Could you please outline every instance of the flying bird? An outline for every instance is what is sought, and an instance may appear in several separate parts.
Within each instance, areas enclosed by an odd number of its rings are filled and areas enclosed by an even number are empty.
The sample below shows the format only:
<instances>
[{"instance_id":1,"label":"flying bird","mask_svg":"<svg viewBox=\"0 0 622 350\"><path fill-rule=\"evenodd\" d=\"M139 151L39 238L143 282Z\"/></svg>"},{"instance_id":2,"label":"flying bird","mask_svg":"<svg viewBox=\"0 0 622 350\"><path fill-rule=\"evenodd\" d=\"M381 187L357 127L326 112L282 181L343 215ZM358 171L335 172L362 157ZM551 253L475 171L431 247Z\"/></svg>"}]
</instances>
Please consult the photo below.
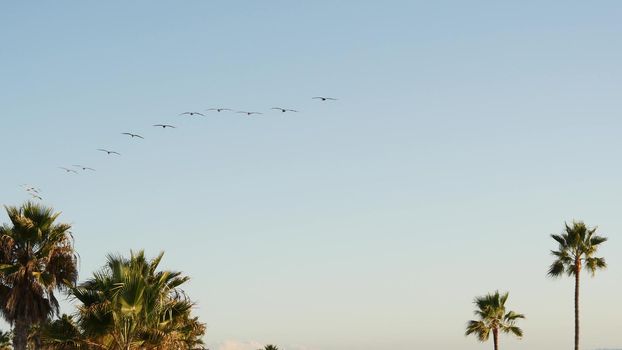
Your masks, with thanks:
<instances>
[{"instance_id":1,"label":"flying bird","mask_svg":"<svg viewBox=\"0 0 622 350\"><path fill-rule=\"evenodd\" d=\"M185 113L181 113L180 116L183 115L187 115L192 116L197 115L204 116L204 114L197 112L183 112Z\"/></svg>"},{"instance_id":2,"label":"flying bird","mask_svg":"<svg viewBox=\"0 0 622 350\"><path fill-rule=\"evenodd\" d=\"M111 151L104 149L96 149L99 151L105 152L109 155L113 154L118 155L120 156L121 154L115 151Z\"/></svg>"},{"instance_id":3,"label":"flying bird","mask_svg":"<svg viewBox=\"0 0 622 350\"><path fill-rule=\"evenodd\" d=\"M138 134L128 133L130 132L125 132L121 134L123 135L127 135L131 137L132 138L136 137L139 138L144 139L144 137Z\"/></svg>"},{"instance_id":4,"label":"flying bird","mask_svg":"<svg viewBox=\"0 0 622 350\"><path fill-rule=\"evenodd\" d=\"M329 97L316 96L316 97L311 98L314 99L318 99L322 101L326 101L328 100L335 101L338 99Z\"/></svg>"},{"instance_id":5,"label":"flying bird","mask_svg":"<svg viewBox=\"0 0 622 350\"><path fill-rule=\"evenodd\" d=\"M26 184L22 184L21 187L25 189L27 192L31 192L38 193L41 191L40 189L30 185Z\"/></svg>"},{"instance_id":6,"label":"flying bird","mask_svg":"<svg viewBox=\"0 0 622 350\"><path fill-rule=\"evenodd\" d=\"M241 111L237 111L237 113L241 113L245 114L249 116L255 114L263 114L259 112L255 112Z\"/></svg>"},{"instance_id":7,"label":"flying bird","mask_svg":"<svg viewBox=\"0 0 622 350\"><path fill-rule=\"evenodd\" d=\"M42 198L40 195L40 189L27 185L21 185L32 198L36 198L40 200L42 200Z\"/></svg>"},{"instance_id":8,"label":"flying bird","mask_svg":"<svg viewBox=\"0 0 622 350\"><path fill-rule=\"evenodd\" d=\"M226 111L232 111L231 109L227 108L210 108L206 110L209 111L215 111L219 112Z\"/></svg>"},{"instance_id":9,"label":"flying bird","mask_svg":"<svg viewBox=\"0 0 622 350\"><path fill-rule=\"evenodd\" d=\"M75 170L63 167L58 167L63 170L64 170L68 173L71 173L69 172L77 174L77 170L76 172Z\"/></svg>"},{"instance_id":10,"label":"flying bird","mask_svg":"<svg viewBox=\"0 0 622 350\"><path fill-rule=\"evenodd\" d=\"M274 110L279 110L284 113L287 112L298 112L297 110L281 108L279 107L272 107L274 108L270 108Z\"/></svg>"},{"instance_id":11,"label":"flying bird","mask_svg":"<svg viewBox=\"0 0 622 350\"><path fill-rule=\"evenodd\" d=\"M81 165L73 165L73 166L81 169L86 171L87 170L96 171L95 169Z\"/></svg>"},{"instance_id":12,"label":"flying bird","mask_svg":"<svg viewBox=\"0 0 622 350\"><path fill-rule=\"evenodd\" d=\"M171 125L165 124L156 124L152 126L157 127L162 127L163 129L168 128L174 128L176 127Z\"/></svg>"}]
</instances>

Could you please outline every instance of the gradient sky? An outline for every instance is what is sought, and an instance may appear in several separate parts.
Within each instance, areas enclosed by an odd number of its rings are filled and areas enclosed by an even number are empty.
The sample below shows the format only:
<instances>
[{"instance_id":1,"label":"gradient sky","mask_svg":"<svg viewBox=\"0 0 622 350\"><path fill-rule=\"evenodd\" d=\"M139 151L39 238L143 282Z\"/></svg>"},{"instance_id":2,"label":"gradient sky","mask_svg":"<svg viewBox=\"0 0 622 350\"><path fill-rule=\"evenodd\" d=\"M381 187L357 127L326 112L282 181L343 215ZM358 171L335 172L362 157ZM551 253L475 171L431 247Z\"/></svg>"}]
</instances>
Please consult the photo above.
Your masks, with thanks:
<instances>
[{"instance_id":1,"label":"gradient sky","mask_svg":"<svg viewBox=\"0 0 622 350\"><path fill-rule=\"evenodd\" d=\"M26 182L43 188L44 203L63 212L62 220L73 223L82 280L104 263L105 254L143 248L152 256L165 249L164 268L182 270L192 277L187 293L199 303L196 312L208 326L206 341L213 350L247 350L271 342L287 350L478 349L493 347L463 336L465 324L472 316L472 298L497 289L510 291L509 308L526 314L524 340L501 339L505 349L565 349L572 345L572 281L545 278L555 244L548 234L561 232L564 221L584 220L610 238L600 253L608 259L610 269L584 282L582 291L583 349L622 347L620 301L622 263L621 220L622 3L618 1L145 1L4 3L0 8L0 141L4 154L0 176L0 203L16 205L29 198L19 186ZM178 117L181 112L220 106L266 113L253 119L230 113L194 119ZM66 175L57 167L84 164L98 169L94 174ZM298 114L279 114L268 109L280 105L301 110ZM128 130L145 135L146 140L131 140L119 134ZM317 95L337 96L340 101L321 103L310 98ZM104 147L122 152L122 157L109 157L95 149ZM150 125L163 122L179 126L165 131Z\"/></svg>"}]
</instances>

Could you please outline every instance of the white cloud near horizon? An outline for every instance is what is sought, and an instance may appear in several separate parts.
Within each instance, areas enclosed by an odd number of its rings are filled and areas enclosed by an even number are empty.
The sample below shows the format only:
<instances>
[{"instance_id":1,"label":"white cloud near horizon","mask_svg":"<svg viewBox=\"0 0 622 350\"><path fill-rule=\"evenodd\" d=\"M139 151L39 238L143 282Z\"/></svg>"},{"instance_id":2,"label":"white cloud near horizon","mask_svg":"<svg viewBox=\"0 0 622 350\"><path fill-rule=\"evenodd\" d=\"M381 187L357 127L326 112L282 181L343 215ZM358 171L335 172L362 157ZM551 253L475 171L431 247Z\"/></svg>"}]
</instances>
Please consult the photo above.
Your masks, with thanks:
<instances>
[{"instance_id":1,"label":"white cloud near horizon","mask_svg":"<svg viewBox=\"0 0 622 350\"><path fill-rule=\"evenodd\" d=\"M265 345L257 341L250 341L230 340L226 340L217 344L211 349L216 350L255 350L262 349ZM283 350L312 350L309 348L304 346L298 345L284 345L274 344Z\"/></svg>"},{"instance_id":2,"label":"white cloud near horizon","mask_svg":"<svg viewBox=\"0 0 622 350\"><path fill-rule=\"evenodd\" d=\"M214 350L256 350L264 347L262 344L256 341L246 341L230 340L226 340L216 345Z\"/></svg>"}]
</instances>

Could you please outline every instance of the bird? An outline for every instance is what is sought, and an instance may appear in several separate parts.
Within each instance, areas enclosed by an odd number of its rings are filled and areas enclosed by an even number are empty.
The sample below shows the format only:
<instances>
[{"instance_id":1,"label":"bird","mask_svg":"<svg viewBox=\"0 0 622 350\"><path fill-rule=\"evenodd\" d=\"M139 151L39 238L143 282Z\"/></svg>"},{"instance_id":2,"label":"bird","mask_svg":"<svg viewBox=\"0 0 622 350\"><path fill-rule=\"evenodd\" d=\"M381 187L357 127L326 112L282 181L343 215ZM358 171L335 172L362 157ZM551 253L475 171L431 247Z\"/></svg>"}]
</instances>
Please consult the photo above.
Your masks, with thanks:
<instances>
[{"instance_id":1,"label":"bird","mask_svg":"<svg viewBox=\"0 0 622 350\"><path fill-rule=\"evenodd\" d=\"M281 108L279 107L272 107L274 108L270 108L274 110L279 110L284 113L287 112L298 112L297 110Z\"/></svg>"},{"instance_id":2,"label":"bird","mask_svg":"<svg viewBox=\"0 0 622 350\"><path fill-rule=\"evenodd\" d=\"M227 108L210 108L206 110L209 111L215 111L219 112L226 111L232 111L231 109Z\"/></svg>"},{"instance_id":3,"label":"bird","mask_svg":"<svg viewBox=\"0 0 622 350\"><path fill-rule=\"evenodd\" d=\"M132 138L136 137L139 138L144 139L144 137L140 135L127 132L121 133L123 135L127 135L131 137Z\"/></svg>"},{"instance_id":4,"label":"bird","mask_svg":"<svg viewBox=\"0 0 622 350\"><path fill-rule=\"evenodd\" d=\"M165 124L156 124L152 126L157 127L162 127L163 129L168 128L176 128L176 127L171 125Z\"/></svg>"},{"instance_id":5,"label":"bird","mask_svg":"<svg viewBox=\"0 0 622 350\"><path fill-rule=\"evenodd\" d=\"M31 197L34 198L41 200L43 200L41 196L35 194L31 194Z\"/></svg>"},{"instance_id":6,"label":"bird","mask_svg":"<svg viewBox=\"0 0 622 350\"><path fill-rule=\"evenodd\" d=\"M241 113L245 114L249 116L255 114L263 114L259 112L254 112L242 111L238 111L235 113Z\"/></svg>"},{"instance_id":7,"label":"bird","mask_svg":"<svg viewBox=\"0 0 622 350\"><path fill-rule=\"evenodd\" d=\"M42 199L39 192L40 192L40 189L30 186L26 185L22 185L23 189L24 187L26 191L32 198L38 198L36 199L42 200Z\"/></svg>"},{"instance_id":8,"label":"bird","mask_svg":"<svg viewBox=\"0 0 622 350\"><path fill-rule=\"evenodd\" d=\"M322 101L326 101L328 100L335 101L338 99L329 97L316 96L316 97L311 98L314 99L318 99Z\"/></svg>"},{"instance_id":9,"label":"bird","mask_svg":"<svg viewBox=\"0 0 622 350\"><path fill-rule=\"evenodd\" d=\"M96 171L95 169L81 165L73 165L74 167L81 168L83 170L87 170Z\"/></svg>"},{"instance_id":10,"label":"bird","mask_svg":"<svg viewBox=\"0 0 622 350\"><path fill-rule=\"evenodd\" d=\"M64 170L68 173L71 173L69 172L77 174L77 171L73 170L74 169L70 169L63 167L58 167L63 170Z\"/></svg>"},{"instance_id":11,"label":"bird","mask_svg":"<svg viewBox=\"0 0 622 350\"><path fill-rule=\"evenodd\" d=\"M109 155L113 154L118 155L120 156L121 154L115 151L111 151L104 149L96 149L99 151L105 152Z\"/></svg>"},{"instance_id":12,"label":"bird","mask_svg":"<svg viewBox=\"0 0 622 350\"><path fill-rule=\"evenodd\" d=\"M41 191L40 189L30 185L26 184L22 184L21 187L25 189L27 192L31 192L38 193Z\"/></svg>"},{"instance_id":13,"label":"bird","mask_svg":"<svg viewBox=\"0 0 622 350\"><path fill-rule=\"evenodd\" d=\"M183 112L185 113L181 113L180 116L183 115L187 115L192 116L197 115L204 116L204 114L197 112Z\"/></svg>"}]
</instances>

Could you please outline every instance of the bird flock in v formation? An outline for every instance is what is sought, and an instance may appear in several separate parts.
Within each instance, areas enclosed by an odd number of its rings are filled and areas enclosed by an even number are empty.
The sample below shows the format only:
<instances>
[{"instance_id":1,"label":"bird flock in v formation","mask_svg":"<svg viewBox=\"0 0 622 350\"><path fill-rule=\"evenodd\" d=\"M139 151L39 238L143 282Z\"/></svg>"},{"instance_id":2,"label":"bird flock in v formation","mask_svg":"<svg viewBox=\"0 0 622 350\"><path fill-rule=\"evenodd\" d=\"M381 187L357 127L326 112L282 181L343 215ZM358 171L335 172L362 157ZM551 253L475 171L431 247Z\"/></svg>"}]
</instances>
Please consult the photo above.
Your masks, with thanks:
<instances>
[{"instance_id":1,"label":"bird flock in v formation","mask_svg":"<svg viewBox=\"0 0 622 350\"><path fill-rule=\"evenodd\" d=\"M205 117L207 113L213 112L217 113L226 112L246 115L247 116L259 115L263 114L262 112L252 111L235 110L228 108L222 108L209 108L203 113L191 111L180 113L179 116L200 117ZM95 168L79 164L73 164L72 167L60 166L58 168L68 174L77 174L80 172L93 172L97 170ZM32 199L43 200L41 189L32 185L26 184L22 184L21 186ZM272 107L271 110L283 113L297 113L298 110L279 107ZM120 152L102 148L98 148L97 151L106 153L107 155L114 156L121 156ZM131 138L144 139L143 135L131 132L122 132L121 134ZM322 101L336 101L336 98L320 96L316 96L311 99ZM165 129L170 128L176 128L176 126L169 124L153 124L153 127Z\"/></svg>"}]
</instances>

